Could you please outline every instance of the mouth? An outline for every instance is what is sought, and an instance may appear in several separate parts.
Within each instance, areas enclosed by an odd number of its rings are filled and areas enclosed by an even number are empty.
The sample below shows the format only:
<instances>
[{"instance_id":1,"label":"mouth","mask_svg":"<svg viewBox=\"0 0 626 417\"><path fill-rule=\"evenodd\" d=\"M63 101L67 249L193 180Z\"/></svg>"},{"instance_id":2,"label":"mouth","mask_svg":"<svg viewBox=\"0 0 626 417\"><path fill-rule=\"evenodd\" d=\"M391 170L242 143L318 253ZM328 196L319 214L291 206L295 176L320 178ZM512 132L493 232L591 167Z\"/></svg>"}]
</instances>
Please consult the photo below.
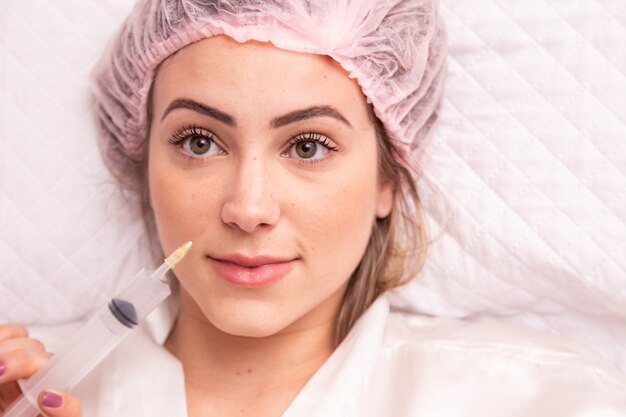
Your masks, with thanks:
<instances>
[{"instance_id":1,"label":"mouth","mask_svg":"<svg viewBox=\"0 0 626 417\"><path fill-rule=\"evenodd\" d=\"M289 273L295 266L298 258L283 258L267 256L258 256L250 257L238 254L233 255L217 256L206 256L217 275L224 279L228 282L237 286L248 287L259 287L268 286L278 281Z\"/></svg>"}]
</instances>

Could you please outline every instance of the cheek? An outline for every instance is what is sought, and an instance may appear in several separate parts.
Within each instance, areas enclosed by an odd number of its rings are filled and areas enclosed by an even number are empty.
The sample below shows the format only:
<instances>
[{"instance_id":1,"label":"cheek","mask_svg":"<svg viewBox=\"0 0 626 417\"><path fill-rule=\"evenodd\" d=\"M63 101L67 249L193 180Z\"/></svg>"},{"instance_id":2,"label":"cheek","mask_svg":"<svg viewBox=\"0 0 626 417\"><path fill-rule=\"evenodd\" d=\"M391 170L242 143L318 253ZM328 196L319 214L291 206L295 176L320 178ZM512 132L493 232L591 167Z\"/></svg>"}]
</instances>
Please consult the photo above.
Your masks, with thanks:
<instances>
[{"instance_id":1,"label":"cheek","mask_svg":"<svg viewBox=\"0 0 626 417\"><path fill-rule=\"evenodd\" d=\"M149 182L151 203L154 213L160 241L164 252L168 253L177 247L182 241L193 240L202 233L207 226L206 221L210 209L207 202L203 199L202 194L193 187L185 187L186 180L179 178L172 170L164 169L157 161L149 167Z\"/></svg>"},{"instance_id":2,"label":"cheek","mask_svg":"<svg viewBox=\"0 0 626 417\"><path fill-rule=\"evenodd\" d=\"M318 267L331 275L335 275L340 271L339 276L348 277L360 261L367 245L376 216L376 176L374 171L362 169L346 169L342 175L336 175L333 181L326 183L323 192L304 193L300 191L292 194L298 195L297 203L293 206L298 210L292 215L288 216L298 222L300 231L305 234L304 239Z\"/></svg>"}]
</instances>

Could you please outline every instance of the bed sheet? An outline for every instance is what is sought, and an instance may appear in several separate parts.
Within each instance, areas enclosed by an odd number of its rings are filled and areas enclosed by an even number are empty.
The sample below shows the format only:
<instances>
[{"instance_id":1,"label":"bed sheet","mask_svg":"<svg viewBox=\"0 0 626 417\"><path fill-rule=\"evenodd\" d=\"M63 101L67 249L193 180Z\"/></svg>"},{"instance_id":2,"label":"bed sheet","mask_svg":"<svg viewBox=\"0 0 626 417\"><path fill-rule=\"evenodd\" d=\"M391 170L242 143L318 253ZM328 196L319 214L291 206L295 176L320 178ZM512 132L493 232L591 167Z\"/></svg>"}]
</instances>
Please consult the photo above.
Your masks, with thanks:
<instances>
[{"instance_id":1,"label":"bed sheet","mask_svg":"<svg viewBox=\"0 0 626 417\"><path fill-rule=\"evenodd\" d=\"M424 271L410 284L395 293L394 306L429 314L474 320L489 316L561 334L590 346L626 371L626 3L621 0L442 0L442 9L450 35L449 77L438 133L431 146L419 188L427 213L432 242ZM127 0L5 0L0 18L0 205L0 320L32 324L58 324L83 319L148 262L145 238L132 196L121 195L99 159L88 88L88 72L109 37L132 4Z\"/></svg>"}]
</instances>

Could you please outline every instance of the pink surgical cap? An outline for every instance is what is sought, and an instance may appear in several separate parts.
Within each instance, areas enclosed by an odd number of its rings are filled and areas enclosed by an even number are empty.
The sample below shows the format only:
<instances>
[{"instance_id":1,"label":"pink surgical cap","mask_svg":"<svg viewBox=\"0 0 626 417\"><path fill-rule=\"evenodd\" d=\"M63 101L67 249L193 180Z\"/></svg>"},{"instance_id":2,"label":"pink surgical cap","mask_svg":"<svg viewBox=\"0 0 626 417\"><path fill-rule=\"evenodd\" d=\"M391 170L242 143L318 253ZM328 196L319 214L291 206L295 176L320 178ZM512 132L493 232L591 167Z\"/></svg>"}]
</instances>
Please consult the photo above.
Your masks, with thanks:
<instances>
[{"instance_id":1,"label":"pink surgical cap","mask_svg":"<svg viewBox=\"0 0 626 417\"><path fill-rule=\"evenodd\" d=\"M194 42L223 33L239 42L253 40L270 43L282 49L330 56L339 63L358 83L396 147L400 162L416 171L416 155L432 132L442 94L445 75L446 33L440 17L438 0L139 0L95 68L92 74L97 117L100 128L100 142L105 161L114 172L124 173L141 160L147 137L147 103L149 91L158 65L176 51Z\"/></svg>"}]
</instances>

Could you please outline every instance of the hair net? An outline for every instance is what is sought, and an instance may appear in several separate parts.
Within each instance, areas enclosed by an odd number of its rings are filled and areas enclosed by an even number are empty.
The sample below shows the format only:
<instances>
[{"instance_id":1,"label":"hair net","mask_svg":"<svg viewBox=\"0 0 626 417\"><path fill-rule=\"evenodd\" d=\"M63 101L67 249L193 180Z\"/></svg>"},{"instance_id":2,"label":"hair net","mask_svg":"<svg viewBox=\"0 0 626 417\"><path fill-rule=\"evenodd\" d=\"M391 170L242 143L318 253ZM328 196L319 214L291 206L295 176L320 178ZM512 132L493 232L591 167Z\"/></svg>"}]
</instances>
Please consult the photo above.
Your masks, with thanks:
<instances>
[{"instance_id":1,"label":"hair net","mask_svg":"<svg viewBox=\"0 0 626 417\"><path fill-rule=\"evenodd\" d=\"M105 160L111 169L122 174L142 158L147 132L147 100L155 70L160 63L176 51L196 41L223 33L240 42L252 40L271 43L282 49L330 56L340 64L358 83L399 152L399 161L414 170L416 150L431 132L441 97L445 75L446 34L440 18L438 0L139 0L94 69L93 76L97 118L101 129L100 138Z\"/></svg>"}]
</instances>

